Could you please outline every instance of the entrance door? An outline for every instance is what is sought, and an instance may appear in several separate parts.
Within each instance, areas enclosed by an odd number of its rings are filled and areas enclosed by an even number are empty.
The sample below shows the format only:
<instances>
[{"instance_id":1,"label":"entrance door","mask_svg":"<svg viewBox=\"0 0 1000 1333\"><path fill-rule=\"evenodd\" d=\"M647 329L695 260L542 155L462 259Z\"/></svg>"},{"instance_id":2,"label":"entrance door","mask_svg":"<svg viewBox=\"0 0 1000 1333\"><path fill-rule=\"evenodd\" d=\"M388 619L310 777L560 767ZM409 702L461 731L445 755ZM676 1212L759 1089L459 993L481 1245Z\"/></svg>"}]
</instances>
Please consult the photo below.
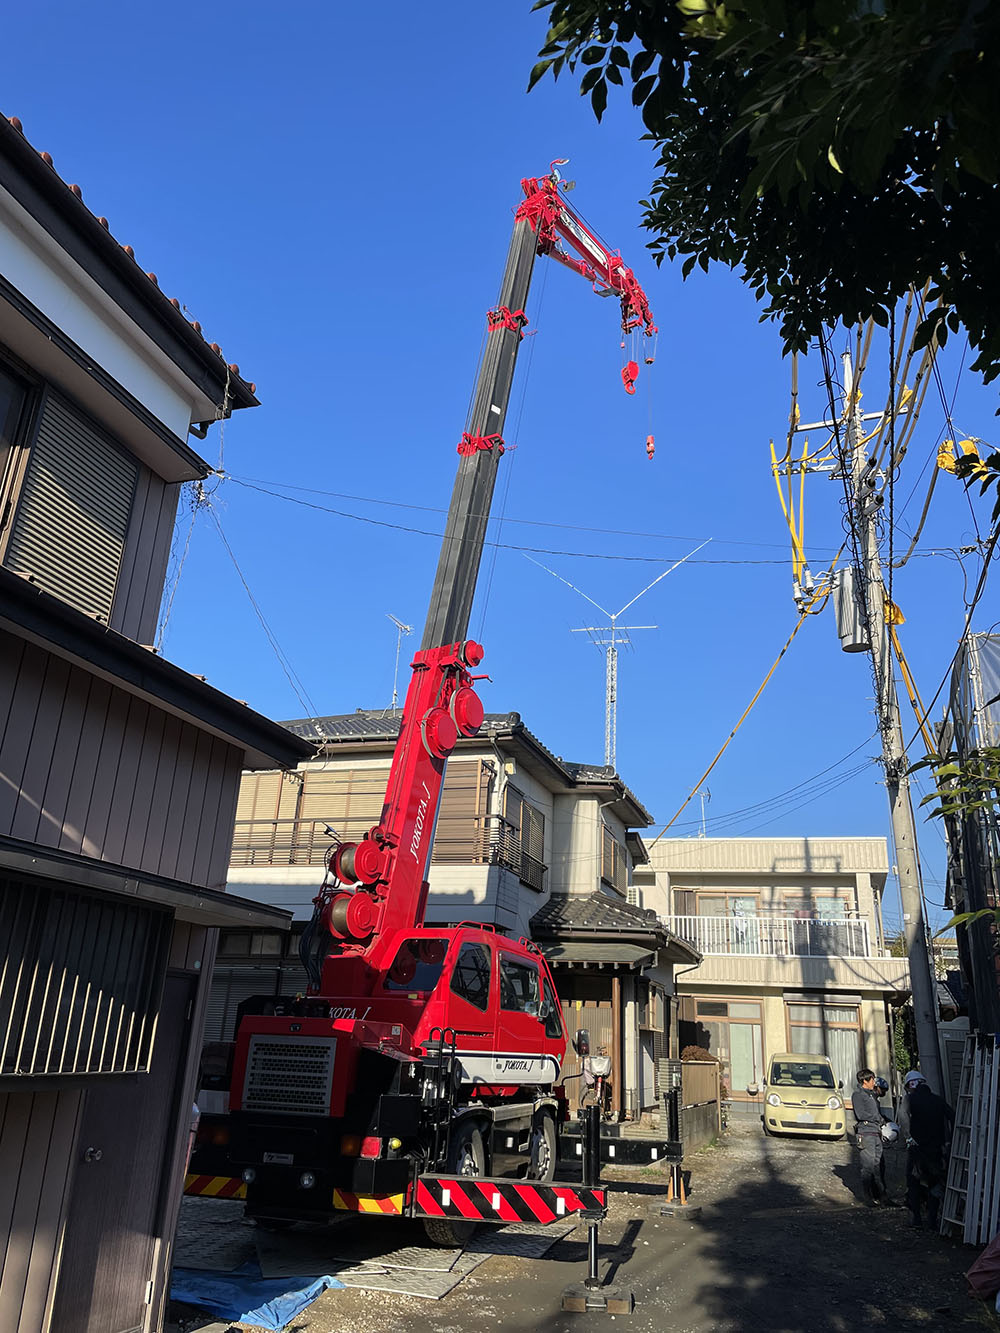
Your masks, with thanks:
<instances>
[{"instance_id":1,"label":"entrance door","mask_svg":"<svg viewBox=\"0 0 1000 1333\"><path fill-rule=\"evenodd\" d=\"M79 1148L51 1328L58 1333L139 1333L146 1315L146 1301L164 1184L181 1188L181 1182L163 1182L161 1176L178 1110L178 1077L189 1036L188 1007L195 994L195 982L188 977L167 974L149 1074L126 1079L95 1080L87 1089L78 1142Z\"/></svg>"}]
</instances>

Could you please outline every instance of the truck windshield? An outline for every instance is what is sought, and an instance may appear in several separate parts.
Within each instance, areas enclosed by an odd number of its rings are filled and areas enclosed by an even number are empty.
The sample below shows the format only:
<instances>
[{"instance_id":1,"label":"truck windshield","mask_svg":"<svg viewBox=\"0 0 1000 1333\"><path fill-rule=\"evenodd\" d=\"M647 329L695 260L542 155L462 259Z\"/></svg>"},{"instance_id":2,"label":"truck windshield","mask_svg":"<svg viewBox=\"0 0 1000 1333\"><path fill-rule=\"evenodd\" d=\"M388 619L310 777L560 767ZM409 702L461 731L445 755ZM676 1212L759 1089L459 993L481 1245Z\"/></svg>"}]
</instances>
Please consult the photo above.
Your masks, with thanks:
<instances>
[{"instance_id":1,"label":"truck windshield","mask_svg":"<svg viewBox=\"0 0 1000 1333\"><path fill-rule=\"evenodd\" d=\"M816 1087L833 1089L835 1085L832 1069L828 1065L809 1062L798 1062L784 1061L774 1063L771 1068L769 1084L775 1086Z\"/></svg>"},{"instance_id":2,"label":"truck windshield","mask_svg":"<svg viewBox=\"0 0 1000 1333\"><path fill-rule=\"evenodd\" d=\"M441 975L447 950L447 941L442 938L421 938L405 940L400 946L393 962L384 979L384 990L394 992L404 991L411 994L429 994L436 986Z\"/></svg>"}]
</instances>

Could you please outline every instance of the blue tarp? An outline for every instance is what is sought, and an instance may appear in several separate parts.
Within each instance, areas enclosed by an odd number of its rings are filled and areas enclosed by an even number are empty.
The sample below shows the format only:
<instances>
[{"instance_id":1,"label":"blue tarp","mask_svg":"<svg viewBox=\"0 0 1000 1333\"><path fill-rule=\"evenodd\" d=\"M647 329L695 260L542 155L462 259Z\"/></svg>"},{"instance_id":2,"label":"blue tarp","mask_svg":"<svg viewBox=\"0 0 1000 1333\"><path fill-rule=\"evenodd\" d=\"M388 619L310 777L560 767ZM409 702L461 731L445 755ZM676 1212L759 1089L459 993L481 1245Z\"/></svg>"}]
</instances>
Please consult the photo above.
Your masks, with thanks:
<instances>
[{"instance_id":1,"label":"blue tarp","mask_svg":"<svg viewBox=\"0 0 1000 1333\"><path fill-rule=\"evenodd\" d=\"M173 1270L170 1293L172 1299L194 1305L222 1319L255 1325L278 1333L327 1288L342 1288L343 1284L331 1276L263 1279L257 1261L250 1261L230 1273L225 1273L179 1268Z\"/></svg>"}]
</instances>

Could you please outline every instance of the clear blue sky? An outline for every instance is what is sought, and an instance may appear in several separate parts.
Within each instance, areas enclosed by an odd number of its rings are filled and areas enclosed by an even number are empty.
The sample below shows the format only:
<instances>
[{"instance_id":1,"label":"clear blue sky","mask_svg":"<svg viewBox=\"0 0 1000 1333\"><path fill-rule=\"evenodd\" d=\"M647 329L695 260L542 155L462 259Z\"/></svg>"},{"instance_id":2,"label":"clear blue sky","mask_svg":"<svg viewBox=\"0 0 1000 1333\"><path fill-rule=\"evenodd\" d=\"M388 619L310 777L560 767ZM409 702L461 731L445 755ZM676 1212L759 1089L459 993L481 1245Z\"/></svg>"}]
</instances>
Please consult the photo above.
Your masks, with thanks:
<instances>
[{"instance_id":1,"label":"clear blue sky","mask_svg":"<svg viewBox=\"0 0 1000 1333\"><path fill-rule=\"evenodd\" d=\"M525 5L383 4L376 11L331 4L206 6L180 0L168 7L21 5L6 15L2 106L99 214L256 385L263 405L228 422L215 511L252 592L318 713L389 704L396 637L386 612L421 628L442 529L484 325L498 285L521 178L569 156L575 205L638 271L661 329L657 364L630 401L621 390L615 309L564 268L539 260L528 313L536 334L524 347L505 435L518 448L503 460L493 538L536 556L613 611L698 541L713 538L694 562L671 574L634 608L632 624L656 624L621 661L617 767L660 823L674 813L741 713L795 622L787 538L769 471L768 441L785 433L790 378L776 335L736 276L722 270L681 283L678 270L650 263L638 205L653 178L653 152L626 97L616 97L599 127L570 79L524 92L545 23ZM603 761L603 658L572 628L593 623L593 608L511 548L487 555L472 629L487 645L487 710L515 710L552 751L578 761ZM863 658L841 654L830 610L805 625L766 693L708 782L710 820L770 800L831 767L834 780L876 750L870 673ZM197 517L164 644L170 658L279 720L305 713L264 635L209 515ZM963 569L955 557L914 558L895 578L907 648L925 698L933 694L949 665L964 618ZM876 764L805 804L816 788L718 825L730 834L882 835L889 832L884 790ZM944 414L933 388L898 484L896 551L919 515ZM949 348L941 372L961 432L994 440L996 396L960 370L960 349ZM819 476L808 483L806 537L815 571L841 542L840 487ZM957 482L942 477L920 549L974 541L973 513ZM922 843L931 903L942 901L941 834L927 824ZM815 420L825 408L818 364L802 371L802 416ZM252 478L339 514L286 501L238 483ZM869 363L867 408L879 398L884 349ZM996 601L987 593L973 628L992 626ZM675 828L684 835L697 831L697 800ZM215 428L203 450L214 465L220 442ZM980 532L989 527L986 505L975 501ZM651 464L643 446L651 429L658 448Z\"/></svg>"}]
</instances>

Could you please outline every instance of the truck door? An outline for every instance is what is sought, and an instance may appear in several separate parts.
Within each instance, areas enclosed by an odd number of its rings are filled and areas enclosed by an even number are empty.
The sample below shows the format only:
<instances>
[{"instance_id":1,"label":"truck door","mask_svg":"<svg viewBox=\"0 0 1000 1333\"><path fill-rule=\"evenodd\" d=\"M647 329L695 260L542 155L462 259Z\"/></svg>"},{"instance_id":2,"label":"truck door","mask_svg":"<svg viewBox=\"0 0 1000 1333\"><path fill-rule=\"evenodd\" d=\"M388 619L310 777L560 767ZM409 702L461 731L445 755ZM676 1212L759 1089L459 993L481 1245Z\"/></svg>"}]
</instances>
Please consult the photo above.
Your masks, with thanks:
<instances>
[{"instance_id":1,"label":"truck door","mask_svg":"<svg viewBox=\"0 0 1000 1333\"><path fill-rule=\"evenodd\" d=\"M500 1008L497 1034L496 1065L498 1079L515 1083L551 1083L559 1071L551 1052L552 1039L547 1038L542 1013L542 985L538 964L530 959L499 950L499 966Z\"/></svg>"}]
</instances>

